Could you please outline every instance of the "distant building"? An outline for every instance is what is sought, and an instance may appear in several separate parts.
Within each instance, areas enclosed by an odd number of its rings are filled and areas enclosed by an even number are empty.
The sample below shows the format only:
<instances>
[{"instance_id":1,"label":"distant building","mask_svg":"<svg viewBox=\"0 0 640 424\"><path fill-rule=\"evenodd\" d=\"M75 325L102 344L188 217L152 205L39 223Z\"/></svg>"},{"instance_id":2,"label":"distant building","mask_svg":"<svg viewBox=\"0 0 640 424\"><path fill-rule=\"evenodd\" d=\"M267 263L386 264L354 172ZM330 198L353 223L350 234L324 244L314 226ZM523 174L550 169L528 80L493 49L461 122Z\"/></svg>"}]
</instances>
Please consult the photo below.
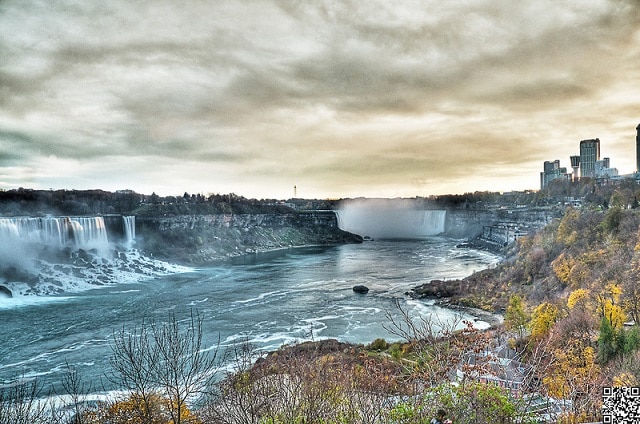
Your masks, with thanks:
<instances>
[{"instance_id":1,"label":"distant building","mask_svg":"<svg viewBox=\"0 0 640 424\"><path fill-rule=\"evenodd\" d=\"M637 160L636 169L636 173L640 173L640 123L636 128L637 132L636 137L636 162Z\"/></svg>"},{"instance_id":2,"label":"distant building","mask_svg":"<svg viewBox=\"0 0 640 424\"><path fill-rule=\"evenodd\" d=\"M600 138L580 140L580 150L579 155L575 155L569 156L573 173L567 173L566 168L561 168L559 160L544 162L544 170L540 174L540 183L541 189L546 188L551 181L560 178L565 178L569 181L577 182L579 178L593 178L599 185L613 184L626 179L633 179L640 185L640 123L636 128L636 169L633 174L620 174L617 168L611 167L609 158L600 159Z\"/></svg>"},{"instance_id":3,"label":"distant building","mask_svg":"<svg viewBox=\"0 0 640 424\"><path fill-rule=\"evenodd\" d=\"M574 155L570 157L571 166L573 170L572 178L574 182L577 182L579 179L580 155Z\"/></svg>"},{"instance_id":4,"label":"distant building","mask_svg":"<svg viewBox=\"0 0 640 424\"><path fill-rule=\"evenodd\" d=\"M543 170L540 174L541 189L546 188L550 182L556 179L561 178L565 179L570 181L571 175L567 173L566 167L560 167L560 160L556 160L552 162L550 161L545 161L543 166Z\"/></svg>"},{"instance_id":5,"label":"distant building","mask_svg":"<svg viewBox=\"0 0 640 424\"><path fill-rule=\"evenodd\" d=\"M524 391L536 388L537 384L533 376L531 367L519 361L516 352L506 346L499 346L495 348L485 350L481 352L469 352L464 355L455 372L455 380L461 382L469 379L486 384L492 384L507 389L514 395L522 394Z\"/></svg>"},{"instance_id":6,"label":"distant building","mask_svg":"<svg viewBox=\"0 0 640 424\"><path fill-rule=\"evenodd\" d=\"M610 168L610 158L605 158L602 160L598 160L595 164L595 177L598 179L608 179L618 177L619 173L617 168Z\"/></svg>"},{"instance_id":7,"label":"distant building","mask_svg":"<svg viewBox=\"0 0 640 424\"><path fill-rule=\"evenodd\" d=\"M600 142L599 138L594 139L582 140L580 143L580 174L581 178L596 178L595 166L596 162L600 160Z\"/></svg>"}]
</instances>

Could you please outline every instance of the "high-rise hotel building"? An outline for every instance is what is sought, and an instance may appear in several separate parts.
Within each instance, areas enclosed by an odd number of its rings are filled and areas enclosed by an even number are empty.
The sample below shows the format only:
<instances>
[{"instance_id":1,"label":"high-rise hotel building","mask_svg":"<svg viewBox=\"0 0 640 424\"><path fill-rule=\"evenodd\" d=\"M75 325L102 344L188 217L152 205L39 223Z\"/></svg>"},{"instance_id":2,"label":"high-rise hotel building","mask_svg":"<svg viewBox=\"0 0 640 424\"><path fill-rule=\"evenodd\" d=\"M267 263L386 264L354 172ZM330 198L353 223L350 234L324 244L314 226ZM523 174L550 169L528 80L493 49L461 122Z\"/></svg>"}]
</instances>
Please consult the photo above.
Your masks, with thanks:
<instances>
[{"instance_id":1,"label":"high-rise hotel building","mask_svg":"<svg viewBox=\"0 0 640 424\"><path fill-rule=\"evenodd\" d=\"M582 140L580 143L580 174L581 178L596 178L596 161L600 161L600 142L599 137L595 139Z\"/></svg>"},{"instance_id":2,"label":"high-rise hotel building","mask_svg":"<svg viewBox=\"0 0 640 424\"><path fill-rule=\"evenodd\" d=\"M551 181L561 178L570 181L570 174L567 173L567 169L564 167L560 167L560 160L556 160L552 162L550 161L545 161L544 164L543 172L540 173L540 179L541 189L546 188Z\"/></svg>"},{"instance_id":3,"label":"high-rise hotel building","mask_svg":"<svg viewBox=\"0 0 640 424\"><path fill-rule=\"evenodd\" d=\"M637 132L636 137L636 157L637 162L636 167L636 173L640 173L640 123L636 128Z\"/></svg>"}]
</instances>

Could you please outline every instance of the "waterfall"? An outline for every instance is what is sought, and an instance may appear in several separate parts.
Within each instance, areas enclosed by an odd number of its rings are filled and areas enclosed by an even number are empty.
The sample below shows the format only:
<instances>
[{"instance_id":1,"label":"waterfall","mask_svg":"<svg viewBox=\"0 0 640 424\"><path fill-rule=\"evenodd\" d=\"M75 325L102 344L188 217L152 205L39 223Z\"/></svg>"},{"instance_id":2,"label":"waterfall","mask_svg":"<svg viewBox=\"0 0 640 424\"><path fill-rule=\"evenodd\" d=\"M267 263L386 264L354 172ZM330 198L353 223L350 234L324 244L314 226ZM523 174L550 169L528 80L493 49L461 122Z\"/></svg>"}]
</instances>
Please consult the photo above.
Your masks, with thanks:
<instances>
[{"instance_id":1,"label":"waterfall","mask_svg":"<svg viewBox=\"0 0 640 424\"><path fill-rule=\"evenodd\" d=\"M68 233L65 229L65 225L61 220L52 218L43 219L40 224L34 220L32 221L33 227L33 235L39 234L39 225L41 224L43 228L42 234L45 239L45 243L49 245L60 246L64 245L67 240L66 238Z\"/></svg>"},{"instance_id":2,"label":"waterfall","mask_svg":"<svg viewBox=\"0 0 640 424\"><path fill-rule=\"evenodd\" d=\"M429 235L434 235L444 233L445 229L446 217L446 210L423 210L423 223L422 227L424 232Z\"/></svg>"},{"instance_id":3,"label":"waterfall","mask_svg":"<svg viewBox=\"0 0 640 424\"><path fill-rule=\"evenodd\" d=\"M135 216L123 216L123 222L125 241L125 245L127 248L131 248L135 242L136 233L135 232Z\"/></svg>"},{"instance_id":4,"label":"waterfall","mask_svg":"<svg viewBox=\"0 0 640 424\"><path fill-rule=\"evenodd\" d=\"M338 225L341 229L366 237L370 237L374 239L419 239L443 233L445 229L446 210L431 210L417 209L407 202L393 201L380 201L368 200L344 205L337 211Z\"/></svg>"},{"instance_id":5,"label":"waterfall","mask_svg":"<svg viewBox=\"0 0 640 424\"><path fill-rule=\"evenodd\" d=\"M76 246L89 249L93 248L100 249L108 249L109 243L105 224L102 217L84 217L80 218L74 218L69 220L72 227Z\"/></svg>"},{"instance_id":6,"label":"waterfall","mask_svg":"<svg viewBox=\"0 0 640 424\"><path fill-rule=\"evenodd\" d=\"M105 250L110 246L103 217L48 217L42 218L14 217L12 218L0 218L0 240L3 244L8 245L21 241L35 242L54 247L63 248L68 246L77 248Z\"/></svg>"},{"instance_id":7,"label":"waterfall","mask_svg":"<svg viewBox=\"0 0 640 424\"><path fill-rule=\"evenodd\" d=\"M12 221L0 219L0 241L4 241L13 238L19 238L19 231L17 227Z\"/></svg>"}]
</instances>

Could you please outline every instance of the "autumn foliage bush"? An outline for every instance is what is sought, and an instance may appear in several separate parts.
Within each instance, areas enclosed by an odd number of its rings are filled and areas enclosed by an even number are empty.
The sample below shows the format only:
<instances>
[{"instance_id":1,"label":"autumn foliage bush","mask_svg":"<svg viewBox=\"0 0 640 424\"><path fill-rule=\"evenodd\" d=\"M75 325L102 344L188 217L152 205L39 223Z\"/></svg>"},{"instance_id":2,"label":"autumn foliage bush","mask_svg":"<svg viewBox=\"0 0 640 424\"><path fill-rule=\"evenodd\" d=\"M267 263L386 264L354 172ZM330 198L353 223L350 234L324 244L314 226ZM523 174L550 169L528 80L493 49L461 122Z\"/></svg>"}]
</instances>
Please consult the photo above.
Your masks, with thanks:
<instances>
[{"instance_id":1,"label":"autumn foliage bush","mask_svg":"<svg viewBox=\"0 0 640 424\"><path fill-rule=\"evenodd\" d=\"M156 394L151 395L145 400L139 393L131 393L129 397L121 400L108 401L102 402L84 412L82 417L77 420L85 424L174 424L178 421L184 424L202 424L202 421L195 417L188 408L181 408L179 420L173 420L173 411L177 410L177 405L173 402Z\"/></svg>"},{"instance_id":2,"label":"autumn foliage bush","mask_svg":"<svg viewBox=\"0 0 640 424\"><path fill-rule=\"evenodd\" d=\"M545 350L537 365L542 390L555 397L570 400L572 405L571 417L593 420L599 418L602 387L633 383L637 374L638 326L640 312L640 215L637 210L616 205L608 209L568 209L563 217L537 233L519 242L516 255L492 271L495 284L502 279L508 279L514 295L522 299L527 306L519 315L509 311L509 300L507 304L506 325L515 328L520 325L522 314L530 314L526 333L518 335L525 343L524 358L531 361L531 352ZM612 198L612 204L620 202Z\"/></svg>"}]
</instances>

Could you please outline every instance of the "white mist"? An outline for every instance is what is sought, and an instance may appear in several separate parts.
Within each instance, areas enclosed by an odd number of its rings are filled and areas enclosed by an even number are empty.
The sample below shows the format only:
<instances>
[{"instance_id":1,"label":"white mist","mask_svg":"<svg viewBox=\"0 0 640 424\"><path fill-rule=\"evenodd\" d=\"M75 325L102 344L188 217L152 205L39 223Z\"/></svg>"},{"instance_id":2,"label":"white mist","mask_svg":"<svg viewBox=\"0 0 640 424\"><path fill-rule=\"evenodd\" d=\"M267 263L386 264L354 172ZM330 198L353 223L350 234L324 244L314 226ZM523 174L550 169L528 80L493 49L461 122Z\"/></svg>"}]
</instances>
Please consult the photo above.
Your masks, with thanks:
<instances>
[{"instance_id":1,"label":"white mist","mask_svg":"<svg viewBox=\"0 0 640 424\"><path fill-rule=\"evenodd\" d=\"M406 199L360 199L344 201L337 210L338 224L341 229L365 237L369 237L373 239L421 239L440 234L445 231L446 210L429 210L419 209L415 203Z\"/></svg>"}]
</instances>

